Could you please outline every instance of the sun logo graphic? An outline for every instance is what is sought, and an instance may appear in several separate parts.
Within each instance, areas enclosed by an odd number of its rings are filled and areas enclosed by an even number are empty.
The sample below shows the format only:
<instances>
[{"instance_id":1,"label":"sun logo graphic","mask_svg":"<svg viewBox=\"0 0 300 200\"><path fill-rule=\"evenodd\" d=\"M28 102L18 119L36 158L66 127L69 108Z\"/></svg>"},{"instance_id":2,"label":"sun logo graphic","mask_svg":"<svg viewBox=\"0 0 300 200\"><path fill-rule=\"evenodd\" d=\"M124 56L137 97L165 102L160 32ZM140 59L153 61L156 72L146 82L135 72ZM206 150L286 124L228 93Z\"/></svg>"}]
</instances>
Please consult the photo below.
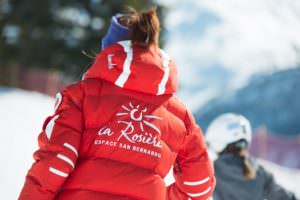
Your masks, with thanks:
<instances>
[{"instance_id":1,"label":"sun logo graphic","mask_svg":"<svg viewBox=\"0 0 300 200\"><path fill-rule=\"evenodd\" d=\"M128 116L128 120L119 120L118 123L121 124L125 124L126 126L122 129L118 138L117 141L119 141L123 138L130 142L131 143L142 143L152 145L155 147L157 147L161 148L161 143L158 137L162 134L159 128L150 121L154 119L158 120L162 120L162 118L154 115L151 115L147 114L148 109L147 108L143 108L142 109L140 105L134 106L130 101L128 105L121 105L122 111L117 113L116 116L120 117L121 116ZM137 123L139 127L141 132L136 132L136 125ZM146 131L146 127L150 128L150 130ZM154 130L157 134L153 134ZM158 133L159 136L157 136Z\"/></svg>"},{"instance_id":2,"label":"sun logo graphic","mask_svg":"<svg viewBox=\"0 0 300 200\"><path fill-rule=\"evenodd\" d=\"M127 125L131 122L133 121L138 123L141 131L144 132L145 130L145 128L143 127L147 126L151 128L156 131L160 136L161 134L161 133L160 129L149 121L149 120L153 119L162 120L162 118L154 115L150 115L146 114L148 110L147 108L140 108L140 106L139 105L135 106L130 102L128 106L122 105L122 108L125 110L122 112L120 112L115 115L118 116L122 116L127 115L130 117L131 121L118 121L118 123L122 123Z\"/></svg>"}]
</instances>

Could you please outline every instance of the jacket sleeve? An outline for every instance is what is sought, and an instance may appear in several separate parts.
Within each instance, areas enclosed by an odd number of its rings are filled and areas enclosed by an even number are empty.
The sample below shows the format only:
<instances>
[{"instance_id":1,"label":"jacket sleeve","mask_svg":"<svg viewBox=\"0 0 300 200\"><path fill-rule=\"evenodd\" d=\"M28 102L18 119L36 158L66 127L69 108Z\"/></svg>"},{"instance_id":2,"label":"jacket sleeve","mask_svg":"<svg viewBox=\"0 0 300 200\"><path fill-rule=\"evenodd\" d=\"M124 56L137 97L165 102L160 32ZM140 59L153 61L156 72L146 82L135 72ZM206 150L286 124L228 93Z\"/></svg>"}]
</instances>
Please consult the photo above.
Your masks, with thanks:
<instances>
[{"instance_id":1,"label":"jacket sleeve","mask_svg":"<svg viewBox=\"0 0 300 200\"><path fill-rule=\"evenodd\" d=\"M264 199L271 200L279 200L283 199L288 200L297 200L297 199L294 194L288 191L278 184L274 179L273 175L265 170L262 166L261 169L263 172L265 176L265 180L264 191Z\"/></svg>"},{"instance_id":2,"label":"jacket sleeve","mask_svg":"<svg viewBox=\"0 0 300 200\"><path fill-rule=\"evenodd\" d=\"M43 126L43 129L38 138L39 148L34 154L35 161L28 173L23 188L19 197L20 200L30 200L34 199L43 200L50 200L55 199L56 194L59 192L63 184L74 168L77 160L81 134L84 129L82 111L82 96L81 83L77 83L66 88L62 93L58 93L57 96L54 114L46 119Z\"/></svg>"},{"instance_id":3,"label":"jacket sleeve","mask_svg":"<svg viewBox=\"0 0 300 200\"><path fill-rule=\"evenodd\" d=\"M175 179L175 183L169 186L167 190L168 199L173 200L186 200L190 199L199 200L205 200L209 199L212 194L215 187L215 182L213 166L211 161L208 156L204 139L200 127L197 126L191 113L187 111L187 115L185 123L188 131L188 134L185 142L182 148L178 153L177 157L176 162L173 169L173 174Z\"/></svg>"}]
</instances>

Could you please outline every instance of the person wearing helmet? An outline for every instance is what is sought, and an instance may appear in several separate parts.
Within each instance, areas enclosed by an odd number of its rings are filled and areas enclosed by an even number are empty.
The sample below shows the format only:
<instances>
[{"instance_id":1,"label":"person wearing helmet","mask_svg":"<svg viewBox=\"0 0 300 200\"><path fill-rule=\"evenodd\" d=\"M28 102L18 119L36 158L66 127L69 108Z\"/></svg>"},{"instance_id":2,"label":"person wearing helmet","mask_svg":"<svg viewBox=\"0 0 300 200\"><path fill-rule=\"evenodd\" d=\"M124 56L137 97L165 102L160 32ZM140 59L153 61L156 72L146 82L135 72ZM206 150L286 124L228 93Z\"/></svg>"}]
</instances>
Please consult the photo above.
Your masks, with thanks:
<instances>
[{"instance_id":1,"label":"person wearing helmet","mask_svg":"<svg viewBox=\"0 0 300 200\"><path fill-rule=\"evenodd\" d=\"M293 194L287 191L276 183L271 173L265 169L254 159L248 155L248 148L251 143L251 138L252 132L250 123L244 116L232 113L225 113L214 119L208 127L206 134L206 139L209 149L217 154L217 158L214 163L215 175L217 181L215 190L213 196L213 200L260 200L264 199L273 200L295 200L296 198Z\"/></svg>"}]
</instances>

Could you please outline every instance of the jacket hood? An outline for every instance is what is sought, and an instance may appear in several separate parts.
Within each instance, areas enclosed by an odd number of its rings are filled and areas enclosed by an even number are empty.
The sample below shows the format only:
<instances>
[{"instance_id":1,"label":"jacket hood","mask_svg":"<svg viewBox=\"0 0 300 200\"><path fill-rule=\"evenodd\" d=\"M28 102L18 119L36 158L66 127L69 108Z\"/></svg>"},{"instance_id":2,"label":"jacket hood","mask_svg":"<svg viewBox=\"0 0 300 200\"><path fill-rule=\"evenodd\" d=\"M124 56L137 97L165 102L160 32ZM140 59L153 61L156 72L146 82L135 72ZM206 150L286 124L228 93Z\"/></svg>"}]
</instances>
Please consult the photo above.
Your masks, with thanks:
<instances>
[{"instance_id":1,"label":"jacket hood","mask_svg":"<svg viewBox=\"0 0 300 200\"><path fill-rule=\"evenodd\" d=\"M137 45L132 45L131 41L122 41L107 47L98 55L90 69L85 73L84 79L94 78L105 80L119 87L149 94L155 95L174 94L177 90L177 70L175 64L168 55L162 50L154 46L150 46L148 49Z\"/></svg>"}]
</instances>

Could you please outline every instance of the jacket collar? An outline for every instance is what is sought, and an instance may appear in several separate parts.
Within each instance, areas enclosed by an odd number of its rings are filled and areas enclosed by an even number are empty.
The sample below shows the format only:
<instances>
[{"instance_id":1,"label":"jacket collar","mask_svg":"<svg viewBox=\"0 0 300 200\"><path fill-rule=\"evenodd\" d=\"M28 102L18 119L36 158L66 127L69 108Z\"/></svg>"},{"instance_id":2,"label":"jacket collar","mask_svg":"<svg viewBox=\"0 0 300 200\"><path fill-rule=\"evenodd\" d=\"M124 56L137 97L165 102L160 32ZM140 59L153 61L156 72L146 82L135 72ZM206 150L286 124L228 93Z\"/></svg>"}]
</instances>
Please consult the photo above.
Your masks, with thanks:
<instances>
[{"instance_id":1,"label":"jacket collar","mask_svg":"<svg viewBox=\"0 0 300 200\"><path fill-rule=\"evenodd\" d=\"M119 87L127 89L141 92L156 95L172 94L176 92L177 88L177 70L175 64L168 55L167 53L157 47L153 46L146 48L136 45L132 45L131 41L121 41L112 45L111 45L106 48L98 55L90 69L87 72L84 79L94 78L106 80Z\"/></svg>"}]
</instances>

